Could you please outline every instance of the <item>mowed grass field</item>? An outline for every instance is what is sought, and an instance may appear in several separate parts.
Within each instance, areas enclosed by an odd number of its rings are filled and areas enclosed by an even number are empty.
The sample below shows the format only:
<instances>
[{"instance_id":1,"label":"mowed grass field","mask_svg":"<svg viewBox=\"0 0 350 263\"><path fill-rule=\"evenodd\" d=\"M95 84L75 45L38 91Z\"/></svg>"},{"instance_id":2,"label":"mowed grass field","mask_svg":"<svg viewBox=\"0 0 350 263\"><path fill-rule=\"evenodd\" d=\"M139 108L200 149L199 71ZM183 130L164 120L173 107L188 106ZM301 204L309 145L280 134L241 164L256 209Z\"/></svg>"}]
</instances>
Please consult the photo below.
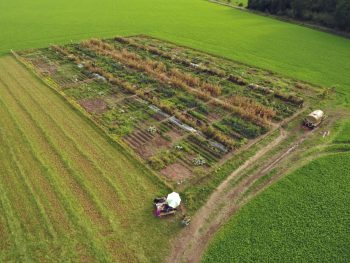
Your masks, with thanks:
<instances>
[{"instance_id":1,"label":"mowed grass field","mask_svg":"<svg viewBox=\"0 0 350 263\"><path fill-rule=\"evenodd\" d=\"M41 0L34 1L14 0L0 2L0 53L7 53L11 48L16 50L34 47L43 47L53 43L66 43L72 40L78 40L93 37L112 37L116 35L147 34L253 65L268 69L299 79L308 81L325 86L336 86L338 90L349 94L350 78L350 40L288 23L283 22L201 0L148 0L102 0L98 2L91 0L82 1L74 0L49 1Z\"/></svg>"},{"instance_id":2,"label":"mowed grass field","mask_svg":"<svg viewBox=\"0 0 350 263\"><path fill-rule=\"evenodd\" d=\"M350 153L330 155L316 160L286 177L268 189L249 203L219 231L210 245L202 261L206 263L213 262L347 262L350 257L350 210L348 205L350 201L350 178L349 174L350 166Z\"/></svg>"},{"instance_id":3,"label":"mowed grass field","mask_svg":"<svg viewBox=\"0 0 350 263\"><path fill-rule=\"evenodd\" d=\"M154 196L168 191L156 178L120 147L107 139L97 128L78 112L73 110L64 99L38 80L11 56L3 56L0 60L0 218L0 262L89 262L93 261L106 262L159 262L168 248L168 241L177 229L176 224L158 220L152 215L152 203Z\"/></svg>"}]
</instances>

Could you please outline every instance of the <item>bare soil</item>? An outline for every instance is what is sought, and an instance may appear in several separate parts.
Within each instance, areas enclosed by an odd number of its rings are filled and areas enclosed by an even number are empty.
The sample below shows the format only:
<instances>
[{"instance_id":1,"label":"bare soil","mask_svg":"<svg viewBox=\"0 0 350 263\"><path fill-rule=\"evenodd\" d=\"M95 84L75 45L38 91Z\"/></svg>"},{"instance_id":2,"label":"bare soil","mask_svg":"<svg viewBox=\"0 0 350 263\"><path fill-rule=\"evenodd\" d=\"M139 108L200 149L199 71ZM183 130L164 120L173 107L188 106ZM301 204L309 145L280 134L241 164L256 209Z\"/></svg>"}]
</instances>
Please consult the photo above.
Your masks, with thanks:
<instances>
[{"instance_id":1,"label":"bare soil","mask_svg":"<svg viewBox=\"0 0 350 263\"><path fill-rule=\"evenodd\" d=\"M57 71L57 66L54 64L49 64L43 60L41 59L36 59L32 61L35 66L39 68L42 74L46 75L52 75L56 73Z\"/></svg>"},{"instance_id":2,"label":"bare soil","mask_svg":"<svg viewBox=\"0 0 350 263\"><path fill-rule=\"evenodd\" d=\"M90 113L99 114L101 114L107 111L107 104L104 100L97 98L94 98L90 99L84 99L79 101L79 103L84 109Z\"/></svg>"},{"instance_id":3,"label":"bare soil","mask_svg":"<svg viewBox=\"0 0 350 263\"><path fill-rule=\"evenodd\" d=\"M147 159L153 156L158 152L163 149L166 149L172 143L162 138L158 133L152 140L141 146L137 149L136 150L143 158Z\"/></svg>"},{"instance_id":4,"label":"bare soil","mask_svg":"<svg viewBox=\"0 0 350 263\"><path fill-rule=\"evenodd\" d=\"M169 165L165 168L161 170L161 173L167 177L168 178L174 181L178 181L187 179L193 175L193 173L186 167L183 164L179 163L175 163L170 165Z\"/></svg>"}]
</instances>

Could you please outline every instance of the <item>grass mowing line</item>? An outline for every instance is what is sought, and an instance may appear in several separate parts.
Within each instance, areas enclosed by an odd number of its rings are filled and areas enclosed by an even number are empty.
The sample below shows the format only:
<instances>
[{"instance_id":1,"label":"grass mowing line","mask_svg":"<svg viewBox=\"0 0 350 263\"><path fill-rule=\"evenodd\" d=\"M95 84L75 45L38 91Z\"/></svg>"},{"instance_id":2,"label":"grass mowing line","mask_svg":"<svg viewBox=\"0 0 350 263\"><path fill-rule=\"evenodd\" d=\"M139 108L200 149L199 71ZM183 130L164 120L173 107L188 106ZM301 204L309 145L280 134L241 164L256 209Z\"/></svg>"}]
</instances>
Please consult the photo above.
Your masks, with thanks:
<instances>
[{"instance_id":1,"label":"grass mowing line","mask_svg":"<svg viewBox=\"0 0 350 263\"><path fill-rule=\"evenodd\" d=\"M49 143L51 147L55 152L61 159L61 160L65 166L65 167L71 176L72 175L75 173L74 169L71 168L69 162L60 152L56 146L52 143L51 139L46 133L44 129L39 125L36 126L41 130L41 132L46 139ZM33 119L33 116L28 112L26 108L24 108L22 104L20 104L17 100L18 107L20 107L24 113L26 113L33 123L37 123L35 119ZM9 92L14 100L16 101L16 97L10 92ZM22 136L25 137L25 133L23 132L22 131ZM16 118L13 117L13 121L16 121ZM35 151L33 151L33 154L35 154ZM28 138L27 141L29 142ZM8 85L7 88L9 88Z\"/></svg>"},{"instance_id":2,"label":"grass mowing line","mask_svg":"<svg viewBox=\"0 0 350 263\"><path fill-rule=\"evenodd\" d=\"M58 154L65 165L66 168L70 175L74 175L73 176L77 183L81 186L84 191L95 204L97 207L99 215L100 213L105 214L103 206L101 202L93 191L91 191L92 185L88 186L88 185L84 180L84 178L81 173L76 171L72 166L71 162L67 156L67 155L57 149L61 148L58 146L60 145L55 144L51 138L46 132L44 128L40 125L36 125L40 128L46 139L55 150L56 148L56 153ZM35 118L33 114L29 112L17 98L19 97L14 94L9 88L6 84L7 90L12 97L22 109L25 113L26 112L31 119L33 123L39 123L38 119ZM53 121L51 118L49 122Z\"/></svg>"},{"instance_id":3,"label":"grass mowing line","mask_svg":"<svg viewBox=\"0 0 350 263\"><path fill-rule=\"evenodd\" d=\"M83 134L78 134L73 128L70 124L75 122L71 118L69 119L70 115L65 115L63 116L66 125L62 126L58 125L57 126L62 132L65 136L69 138L72 143L79 151L91 164L106 180L110 185L117 194L118 192L120 200L126 200L127 198L118 186L107 176L105 171L101 167L95 160L99 155L98 151L93 151L92 147L89 147L90 144L93 144L99 147L101 151L106 149L101 148L98 144L94 144L94 140L85 140L85 136L80 136ZM41 92L34 88L28 94L31 98L37 102L37 105L42 105L34 98L42 98L41 102L46 99ZM78 144L76 138L84 140L84 143ZM52 121L56 123L57 118L53 119L48 113L47 115ZM87 147L88 151L85 152L79 145ZM39 106L44 112L49 113L50 108L46 111L43 110L43 107ZM68 135L73 133L77 136L74 139L72 136ZM29 83L33 83L33 79L29 79ZM66 128L68 127L72 128L67 131L66 132ZM62 111L60 111L63 115L65 113ZM61 115L58 115L58 119L61 116ZM91 152L91 155L87 154ZM84 132L84 130L81 131Z\"/></svg>"},{"instance_id":4,"label":"grass mowing line","mask_svg":"<svg viewBox=\"0 0 350 263\"><path fill-rule=\"evenodd\" d=\"M3 139L2 145L7 152L9 158L13 164L13 171L18 171L14 173L19 176L18 181L22 183L23 187L27 193L28 197L31 201L38 211L39 216L38 217L42 224L42 226L45 230L46 234L53 238L57 235L46 213L43 205L38 194L34 191L33 186L26 175L26 173L22 163L19 161L14 149L18 148L18 144L11 138L15 135L12 128L11 133L7 133L0 129L0 135ZM8 110L5 106L1 98L0 99L0 104L2 108ZM3 121L6 117L4 119L5 114L1 119L0 124L2 121L2 125L6 124ZM24 152L19 149L19 153L25 154L25 150ZM10 142L11 146L8 146ZM22 161L25 159L23 157Z\"/></svg>"},{"instance_id":5,"label":"grass mowing line","mask_svg":"<svg viewBox=\"0 0 350 263\"><path fill-rule=\"evenodd\" d=\"M85 190L86 193L88 194L104 217L107 218L109 223L112 227L114 231L118 230L118 219L111 215L105 206L106 202L103 203L99 198L99 195L95 193L93 186L97 186L100 181L96 181L94 185L88 183L88 181L84 180L84 176L78 170L73 168L74 165L70 163L68 158L62 152L62 157L66 160L71 176L72 174ZM65 138L62 138L62 141L69 141L71 146L72 144L78 152L78 157L80 155L86 158L86 160L82 159L80 163L84 162L83 169L87 167L86 162L87 161L90 163L94 164L94 162L86 156L77 144L56 122L50 115L45 112L45 109L40 106L40 102L35 99L16 79L18 86L21 86L23 91L27 94L31 101L35 102L31 108L38 107L39 109L38 116L41 112L48 117L49 123L55 124L50 126L51 130L55 125L59 131L55 134L63 134ZM104 177L103 170L96 171L92 172L87 171L84 173L85 177L90 174L98 175L96 174L100 173ZM38 122L38 119L35 119L34 115L32 115L34 121ZM10 92L15 99L16 96L11 92ZM118 207L113 207L113 209L121 209ZM100 189L104 189L102 185ZM99 192L103 195L103 191ZM97 180L101 177L96 177ZM95 168L100 169L99 166ZM117 204L116 203L112 201L113 204ZM91 178L95 178L93 175ZM115 192L110 192L113 194ZM74 153L71 155L74 156ZM67 150L67 148L64 149Z\"/></svg>"},{"instance_id":6,"label":"grass mowing line","mask_svg":"<svg viewBox=\"0 0 350 263\"><path fill-rule=\"evenodd\" d=\"M13 241L11 243L12 238L11 236L9 227L7 226L6 211L5 211L3 206L2 205L1 196L0 198L0 238L1 236L0 245L0 252L1 250L0 257L0 262L8 262L10 257L12 256L8 256L14 253L9 252L12 251L14 247L14 245L12 245ZM0 169L5 170L1 167L0 165ZM0 187L0 192L2 188L3 187ZM1 177L0 179L0 185L1 183Z\"/></svg>"},{"instance_id":7,"label":"grass mowing line","mask_svg":"<svg viewBox=\"0 0 350 263\"><path fill-rule=\"evenodd\" d=\"M17 177L18 182L23 188L24 193L16 192L16 196L20 195L25 197L28 201L28 207L25 207L23 212L30 210L34 210L31 214L32 217L36 218L38 221L37 227L31 231L28 227L28 241L31 240L33 245L35 239L39 238L40 249L37 251L49 251L48 243L47 241L57 236L52 224L51 223L42 204L39 196L33 189L32 185L27 178L25 170L18 159L13 149L15 148L16 142L11 140L9 134L4 133L0 131L0 135L3 139L1 140L4 142L8 142L2 144L8 155L9 161L12 165L11 166L11 171L17 176L13 176L13 181ZM6 143L12 142L12 147ZM36 176L35 172L33 176ZM10 185L13 187L16 185ZM0 104L2 104L1 100Z\"/></svg>"},{"instance_id":8,"label":"grass mowing line","mask_svg":"<svg viewBox=\"0 0 350 263\"><path fill-rule=\"evenodd\" d=\"M40 176L42 178L39 178L39 173L35 171L35 165L33 170L30 171L29 174L34 174L35 176L31 175L29 176L35 180L32 185L37 186L37 191L45 193L46 198L48 198L50 203L55 203L54 207L50 207L48 208L51 212L55 213L57 218L56 220L60 227L65 225L65 230L68 230L68 223L67 219L61 214L65 215L63 209L57 199L57 196L53 193L49 183L45 178L45 176ZM22 139L23 135L24 134L28 135L36 129L33 127L31 127L31 124L22 119L17 117L15 118L13 117L9 123L15 123L17 128L20 126L19 122L27 129L31 132L20 131L21 133L20 139ZM16 112L16 108L11 106L11 104L10 103L8 107L4 104L4 109L8 113L12 113ZM41 150L40 152L47 154L47 151ZM2 100L1 102L3 105L4 103ZM3 96L4 99L7 96ZM6 117L6 115L3 116ZM0 81L1 83L1 78ZM27 149L29 148L24 148Z\"/></svg>"},{"instance_id":9,"label":"grass mowing line","mask_svg":"<svg viewBox=\"0 0 350 263\"><path fill-rule=\"evenodd\" d=\"M32 100L36 102L36 105L43 111L41 112L45 112L47 117L52 121L58 129L70 142L83 158L85 158L88 163L93 167L93 169L97 171L97 173L92 173L96 175L100 174L105 180L108 185L112 188L114 193L117 193L118 199L124 200L128 200L124 194L121 190L107 175L105 171L101 169L101 168L94 159L92 159L89 155L85 153L73 137L68 134L62 126L58 125L55 119L53 119L51 115L47 113L43 107L39 106L40 104L30 92L26 92Z\"/></svg>"},{"instance_id":10,"label":"grass mowing line","mask_svg":"<svg viewBox=\"0 0 350 263\"><path fill-rule=\"evenodd\" d=\"M51 123L55 124L55 125L64 136L69 139L69 140L74 147L79 153L82 156L86 159L97 172L98 173L91 173L96 175L99 174L104 178L106 182L113 190L113 192L118 194L118 198L124 201L128 199L121 190L107 174L95 160L96 159L88 155L89 151L86 151L87 153L82 149L74 138L70 135L72 130L69 130L69 134L66 130L66 125L64 126L57 125L57 120L55 119L49 114L50 110L45 109L40 105L43 103L36 98L41 98L45 100L44 96L34 87L31 91L33 92L28 92L21 84L17 79L13 79L19 84L17 85L22 87L24 92L26 92L33 102L35 100L35 105L50 119ZM94 157L98 156L98 152L91 153ZM85 144L80 144L88 146L88 141L85 141ZM66 122L67 120L66 115L63 116ZM18 71L15 70L11 71L18 73ZM91 146L87 149L91 151ZM11 72L7 72L10 76ZM70 122L67 122L67 126L68 126ZM77 136L78 139L82 136ZM29 82L33 82L30 79Z\"/></svg>"},{"instance_id":11,"label":"grass mowing line","mask_svg":"<svg viewBox=\"0 0 350 263\"><path fill-rule=\"evenodd\" d=\"M100 241L98 241L94 238L96 235L92 224L87 222L83 220L84 216L82 216L78 204L74 201L76 198L70 194L66 193L68 192L62 190L67 188L66 187L61 179L60 181L61 176L56 173L52 168L46 165L42 160L36 153L37 152L30 141L27 137L25 133L22 132L22 136L25 140L25 142L35 158L39 162L44 173L52 184L52 186L55 190L56 193L65 204L64 206L73 224L75 224L78 228L82 230L84 234L88 236L88 238L84 239L86 246L93 251L93 255L98 259L107 261L112 259L106 254L104 245L100 244ZM79 211L79 215L75 213ZM13 121L17 121L14 118Z\"/></svg>"},{"instance_id":12,"label":"grass mowing line","mask_svg":"<svg viewBox=\"0 0 350 263\"><path fill-rule=\"evenodd\" d=\"M6 228L6 220L4 208L2 207L2 203L0 198L0 235L2 238L0 242L0 251L4 251L9 247L10 233L8 228ZM4 253L0 253L0 262L5 261L4 257ZM0 169L4 170L4 168L0 168ZM1 177L0 179L0 184L1 182Z\"/></svg>"},{"instance_id":13,"label":"grass mowing line","mask_svg":"<svg viewBox=\"0 0 350 263\"><path fill-rule=\"evenodd\" d=\"M32 186L34 187L36 191L40 192L43 200L46 205L48 210L55 214L56 221L57 225L56 227L56 231L63 226L65 226L65 230L68 230L68 222L66 217L62 216L62 214L65 215L61 206L57 199L57 197L52 191L50 187L49 183L42 174L42 171L36 171L35 166L31 167L30 165L28 172L28 178L31 178L32 182ZM7 107L3 101L0 103L4 105L3 109L5 113L2 118L6 118L6 114L15 112L15 107ZM8 123L15 123L15 127L20 127L18 118L12 118ZM19 155L21 159L24 159L23 155L24 156L28 148L24 148L23 151L19 151ZM25 127L29 129L30 125L22 120L21 124ZM24 134L29 134L26 132L20 131L21 135L17 141L21 140ZM16 141L12 147L17 147ZM55 204L53 208L49 203ZM35 129L30 129L29 133L34 130ZM42 151L46 154L45 150ZM4 100L6 98L3 96ZM49 199L45 201L44 199ZM1 85L1 78L0 83Z\"/></svg>"},{"instance_id":14,"label":"grass mowing line","mask_svg":"<svg viewBox=\"0 0 350 263\"><path fill-rule=\"evenodd\" d=\"M28 252L26 239L23 235L23 230L18 216L12 207L11 203L6 193L6 189L3 185L2 179L4 175L0 175L0 202L4 212L4 216L6 221L7 226L9 230L11 240L13 241L15 254L16 254L16 258L23 262L26 260L31 261L31 257ZM7 154L0 146L0 154L1 158L7 158ZM0 162L0 167L3 172L8 169L4 167L4 162ZM11 253L10 257L13 258L13 253ZM1 257L6 255L1 253ZM2 143L2 139L0 136L0 140Z\"/></svg>"},{"instance_id":15,"label":"grass mowing line","mask_svg":"<svg viewBox=\"0 0 350 263\"><path fill-rule=\"evenodd\" d=\"M26 178L23 178L24 171L13 151L16 146L14 145L12 148L5 143L6 139L3 139L3 148L7 150L8 156L6 160L8 161L10 167L9 171L13 171L13 175L12 173L11 176L3 176L3 184L6 181L8 189L12 189L17 187L18 191L16 192L11 192L12 196L15 200L14 203L23 225L29 233L35 233L37 232L44 236L52 234L52 236L54 231L48 233L50 228L41 227L41 223L45 226L49 226L47 219L46 221L45 214L42 209L42 205L38 203L34 196L34 192L32 187ZM1 138L7 138L6 133L1 130L0 134ZM6 120L6 115L1 118ZM3 127L4 123L1 122ZM36 215L40 214L41 217ZM1 100L0 104L2 104Z\"/></svg>"}]
</instances>

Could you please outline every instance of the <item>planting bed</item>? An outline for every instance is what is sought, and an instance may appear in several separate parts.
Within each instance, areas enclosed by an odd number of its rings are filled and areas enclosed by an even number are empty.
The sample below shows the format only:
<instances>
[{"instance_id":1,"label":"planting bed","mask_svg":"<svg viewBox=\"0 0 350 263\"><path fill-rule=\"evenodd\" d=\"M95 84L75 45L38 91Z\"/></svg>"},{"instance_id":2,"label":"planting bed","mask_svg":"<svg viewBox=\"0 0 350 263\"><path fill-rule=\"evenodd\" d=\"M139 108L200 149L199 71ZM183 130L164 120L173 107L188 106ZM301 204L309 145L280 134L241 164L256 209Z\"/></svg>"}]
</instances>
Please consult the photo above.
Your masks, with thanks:
<instances>
[{"instance_id":1,"label":"planting bed","mask_svg":"<svg viewBox=\"0 0 350 263\"><path fill-rule=\"evenodd\" d=\"M270 72L220 58L145 36L132 37L101 40L95 39L78 43L21 52L20 56L30 63L46 78L54 82L65 94L83 107L103 127L113 136L127 144L155 170L166 177L178 182L200 174L207 173L235 154L243 145L249 145L271 130L277 127L282 121L296 113L315 95L316 89L310 85L276 75Z\"/></svg>"}]
</instances>

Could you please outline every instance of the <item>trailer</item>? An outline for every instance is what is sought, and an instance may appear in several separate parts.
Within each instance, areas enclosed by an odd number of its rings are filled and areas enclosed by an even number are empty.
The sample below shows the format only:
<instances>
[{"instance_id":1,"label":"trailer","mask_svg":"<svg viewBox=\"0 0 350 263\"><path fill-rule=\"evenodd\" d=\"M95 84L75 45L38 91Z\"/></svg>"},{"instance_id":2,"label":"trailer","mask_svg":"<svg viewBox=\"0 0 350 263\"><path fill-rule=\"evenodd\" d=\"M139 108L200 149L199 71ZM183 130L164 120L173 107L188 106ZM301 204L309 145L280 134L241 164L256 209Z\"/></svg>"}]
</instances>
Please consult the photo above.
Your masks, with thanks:
<instances>
[{"instance_id":1,"label":"trailer","mask_svg":"<svg viewBox=\"0 0 350 263\"><path fill-rule=\"evenodd\" d=\"M310 128L314 128L320 125L323 120L324 120L325 116L324 112L321 110L315 110L304 118L304 125Z\"/></svg>"}]
</instances>

